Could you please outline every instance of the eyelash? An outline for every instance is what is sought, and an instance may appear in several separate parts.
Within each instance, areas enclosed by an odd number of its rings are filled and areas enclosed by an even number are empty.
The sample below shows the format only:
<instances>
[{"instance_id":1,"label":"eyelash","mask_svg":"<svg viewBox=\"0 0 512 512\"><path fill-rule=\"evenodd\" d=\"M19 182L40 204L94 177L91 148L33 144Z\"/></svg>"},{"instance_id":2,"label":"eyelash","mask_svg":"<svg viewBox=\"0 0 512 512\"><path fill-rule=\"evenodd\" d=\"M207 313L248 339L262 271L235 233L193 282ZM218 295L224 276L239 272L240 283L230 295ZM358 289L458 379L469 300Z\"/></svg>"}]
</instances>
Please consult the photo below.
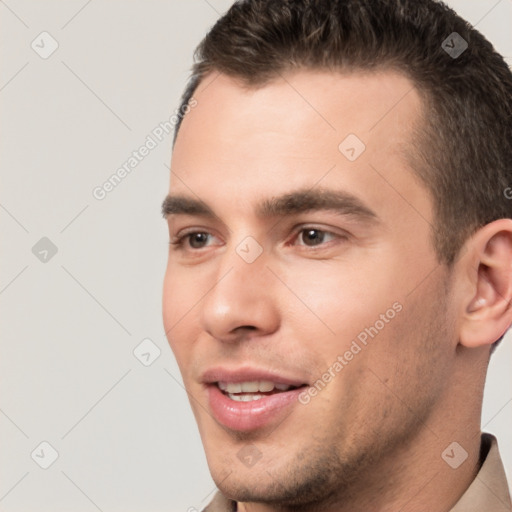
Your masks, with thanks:
<instances>
[{"instance_id":1,"label":"eyelash","mask_svg":"<svg viewBox=\"0 0 512 512\"><path fill-rule=\"evenodd\" d=\"M168 243L173 246L173 249L177 251L182 250L188 250L192 252L198 252L207 247L203 247L198 249L188 247L185 249L184 245L187 238L196 234L203 234L210 235L212 234L205 231L188 231L174 238L175 239ZM332 235L339 240L344 240L348 239L348 235L343 235L339 234L313 226L304 226L298 230L294 236L294 240L300 236L304 232L313 230L328 235ZM313 251L318 250L317 247L321 248L329 242L322 243L316 246L311 246L303 245L300 247L305 247Z\"/></svg>"}]
</instances>

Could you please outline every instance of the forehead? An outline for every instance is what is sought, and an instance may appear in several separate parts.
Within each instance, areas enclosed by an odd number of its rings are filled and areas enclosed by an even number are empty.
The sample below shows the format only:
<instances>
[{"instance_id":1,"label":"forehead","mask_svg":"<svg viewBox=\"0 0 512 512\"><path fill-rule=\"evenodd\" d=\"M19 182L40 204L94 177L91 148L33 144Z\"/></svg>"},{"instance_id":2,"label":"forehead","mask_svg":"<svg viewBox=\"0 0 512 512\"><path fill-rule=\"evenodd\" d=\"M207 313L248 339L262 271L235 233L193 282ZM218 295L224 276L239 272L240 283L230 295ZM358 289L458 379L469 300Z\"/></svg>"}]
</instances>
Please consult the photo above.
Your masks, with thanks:
<instances>
[{"instance_id":1,"label":"forehead","mask_svg":"<svg viewBox=\"0 0 512 512\"><path fill-rule=\"evenodd\" d=\"M184 118L176 141L171 164L171 192L197 195L207 202L209 198L220 201L236 195L240 198L260 198L322 183L322 187L342 189L352 194L365 196L367 203L381 205L400 194L418 210L429 216L430 205L424 188L410 168L407 156L413 149L411 133L421 118L422 104L417 90L409 79L399 73L391 71L344 73L312 71L296 71L282 75L263 86L247 87L234 79L215 72L204 78L194 95L197 104Z\"/></svg>"}]
</instances>

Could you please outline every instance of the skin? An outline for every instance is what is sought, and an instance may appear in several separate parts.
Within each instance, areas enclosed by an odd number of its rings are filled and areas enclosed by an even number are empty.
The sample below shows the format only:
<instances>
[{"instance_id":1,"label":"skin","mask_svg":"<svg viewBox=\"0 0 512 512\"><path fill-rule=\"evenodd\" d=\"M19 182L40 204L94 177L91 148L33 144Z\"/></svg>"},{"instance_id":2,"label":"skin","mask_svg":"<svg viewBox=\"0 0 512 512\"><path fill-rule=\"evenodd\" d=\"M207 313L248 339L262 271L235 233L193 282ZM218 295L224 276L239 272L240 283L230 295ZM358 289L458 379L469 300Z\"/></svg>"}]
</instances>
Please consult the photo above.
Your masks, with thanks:
<instances>
[{"instance_id":1,"label":"skin","mask_svg":"<svg viewBox=\"0 0 512 512\"><path fill-rule=\"evenodd\" d=\"M168 215L170 240L185 230L208 233L205 241L192 247L190 236L181 247L171 245L163 293L163 317L168 340L178 362L200 432L212 477L224 495L239 502L238 511L400 511L450 510L478 472L481 401L491 343L507 330L512 320L509 304L512 297L512 221L504 218L482 227L468 240L451 270L438 262L430 237L433 220L432 196L412 172L404 153L413 150L411 131L421 120L421 97L408 79L393 71L346 74L305 70L284 75L258 88L248 88L218 72L206 77L195 94L197 105L184 119L172 154L170 192L202 200L217 214L214 220L197 215ZM311 385L322 376L365 328L373 325L396 301L403 307L307 405L296 403L287 417L250 432L236 432L223 427L212 417L201 376L208 367L256 365L285 372ZM254 206L262 200L301 189L345 190L376 212L375 223L322 210L269 218L258 218ZM351 163L337 147L350 132L366 144L366 150ZM252 263L245 262L235 249L246 236L253 236L264 252ZM454 471L440 456L454 440L468 452L468 458ZM262 455L255 465L247 468L237 457L240 448L254 444ZM306 228L319 228L320 243L308 240Z\"/></svg>"}]
</instances>

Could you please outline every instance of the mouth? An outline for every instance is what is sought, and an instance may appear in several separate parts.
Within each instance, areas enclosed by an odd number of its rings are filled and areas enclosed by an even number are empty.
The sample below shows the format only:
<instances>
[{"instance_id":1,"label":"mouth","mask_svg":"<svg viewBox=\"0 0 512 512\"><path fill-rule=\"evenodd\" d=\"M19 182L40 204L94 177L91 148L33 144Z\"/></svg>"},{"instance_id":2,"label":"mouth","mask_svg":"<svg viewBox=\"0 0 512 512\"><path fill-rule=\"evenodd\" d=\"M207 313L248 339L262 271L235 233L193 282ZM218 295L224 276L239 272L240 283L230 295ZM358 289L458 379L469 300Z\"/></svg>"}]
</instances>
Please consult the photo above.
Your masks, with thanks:
<instances>
[{"instance_id":1,"label":"mouth","mask_svg":"<svg viewBox=\"0 0 512 512\"><path fill-rule=\"evenodd\" d=\"M264 380L259 381L231 382L220 381L215 383L221 392L231 400L239 402L248 402L262 399L269 396L279 393L283 393L292 390L296 389L303 386L296 386Z\"/></svg>"},{"instance_id":2,"label":"mouth","mask_svg":"<svg viewBox=\"0 0 512 512\"><path fill-rule=\"evenodd\" d=\"M230 371L219 369L208 371L203 377L203 382L206 386L207 400L211 414L218 423L229 429L237 431L249 431L258 429L281 420L291 413L298 402L299 394L309 385L299 379L280 376L268 372L246 368Z\"/></svg>"}]
</instances>

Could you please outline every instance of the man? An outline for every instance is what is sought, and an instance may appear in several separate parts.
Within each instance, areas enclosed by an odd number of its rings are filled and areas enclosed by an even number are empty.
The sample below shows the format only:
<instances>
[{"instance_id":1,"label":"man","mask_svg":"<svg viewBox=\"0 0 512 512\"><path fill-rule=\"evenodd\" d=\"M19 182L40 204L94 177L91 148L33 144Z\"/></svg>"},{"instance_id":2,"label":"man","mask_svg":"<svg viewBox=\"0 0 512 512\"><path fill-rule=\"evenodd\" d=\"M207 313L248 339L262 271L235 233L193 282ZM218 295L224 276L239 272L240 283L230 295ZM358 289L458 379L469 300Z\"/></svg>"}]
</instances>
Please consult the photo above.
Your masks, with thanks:
<instances>
[{"instance_id":1,"label":"man","mask_svg":"<svg viewBox=\"0 0 512 512\"><path fill-rule=\"evenodd\" d=\"M176 134L171 166L170 192L163 204L171 241L163 298L163 317L168 340L178 362L200 432L211 473L219 491L205 511L439 512L510 511L512 507L495 437L480 432L482 396L489 356L512 322L512 208L506 190L512 181L512 73L486 39L443 4L432 0L250 0L234 4L202 41L182 106L187 112Z\"/></svg>"}]
</instances>

